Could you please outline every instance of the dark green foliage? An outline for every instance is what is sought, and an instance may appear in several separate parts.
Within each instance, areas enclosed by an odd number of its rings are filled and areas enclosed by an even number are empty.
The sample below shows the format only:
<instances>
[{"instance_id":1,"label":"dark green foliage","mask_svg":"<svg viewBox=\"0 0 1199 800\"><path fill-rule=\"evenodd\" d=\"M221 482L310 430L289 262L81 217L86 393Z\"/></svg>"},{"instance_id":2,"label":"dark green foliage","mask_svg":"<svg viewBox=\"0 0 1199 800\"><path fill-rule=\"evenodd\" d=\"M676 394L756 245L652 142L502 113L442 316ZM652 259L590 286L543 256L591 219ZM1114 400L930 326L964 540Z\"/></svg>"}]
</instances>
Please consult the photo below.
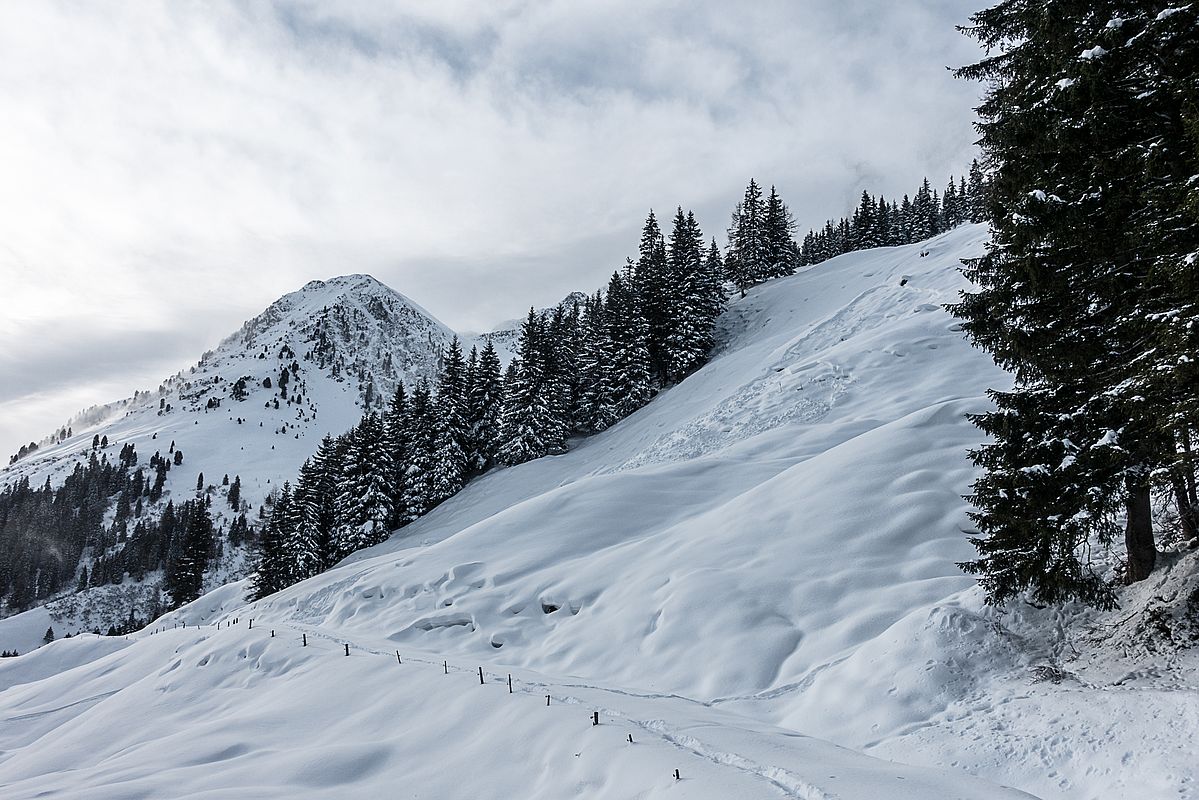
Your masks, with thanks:
<instances>
[{"instance_id":1,"label":"dark green foliage","mask_svg":"<svg viewBox=\"0 0 1199 800\"><path fill-rule=\"evenodd\" d=\"M497 457L504 463L512 465L564 450L567 430L557 395L557 386L549 367L547 321L530 308L520 333L515 382L505 400L501 433L502 443Z\"/></svg>"},{"instance_id":2,"label":"dark green foliage","mask_svg":"<svg viewBox=\"0 0 1199 800\"><path fill-rule=\"evenodd\" d=\"M1199 220L1193 207L1199 151L1186 126L1193 119L1197 64L1196 9L1157 2L1088 3L1008 0L976 14L968 31L989 55L958 75L988 82L978 125L990 179L972 166L965 214L993 219L993 241L984 257L967 263L966 273L977 287L952 308L972 340L1017 377L1013 391L996 396L998 409L975 420L995 441L972 454L986 474L973 486L980 558L963 566L979 574L992 602L1001 603L1026 589L1045 603L1075 598L1103 606L1112 605L1112 591L1090 570L1090 546L1107 547L1115 537L1115 518L1124 513L1128 580L1146 578L1155 561L1149 490L1156 486L1177 504L1180 517L1193 512L1194 465L1196 314L1195 253L1199 251Z\"/></svg>"},{"instance_id":3,"label":"dark green foliage","mask_svg":"<svg viewBox=\"0 0 1199 800\"><path fill-rule=\"evenodd\" d=\"M292 490L289 482L285 482L281 492L273 499L270 517L263 527L258 546L258 557L255 572L252 578L251 599L259 599L282 589L295 581L287 551L287 540L294 528L294 516L292 504Z\"/></svg>"},{"instance_id":4,"label":"dark green foliage","mask_svg":"<svg viewBox=\"0 0 1199 800\"><path fill-rule=\"evenodd\" d=\"M241 485L240 476L236 475L233 480L228 489L227 498L230 508L236 511L240 509L241 499Z\"/></svg>"},{"instance_id":5,"label":"dark green foliage","mask_svg":"<svg viewBox=\"0 0 1199 800\"><path fill-rule=\"evenodd\" d=\"M501 440L501 423L503 396L503 389L500 360L491 342L487 341L478 356L477 365L473 371L467 406L470 450L469 467L475 473L486 471L495 463Z\"/></svg>"},{"instance_id":6,"label":"dark green foliage","mask_svg":"<svg viewBox=\"0 0 1199 800\"><path fill-rule=\"evenodd\" d=\"M964 223L986 221L982 198L984 180L982 170L975 161L968 187L964 176L956 185L950 176L945 198L939 198L926 177L912 199L905 195L901 202L888 201L864 190L851 218L843 218L838 222L828 221L822 229L809 231L798 248L794 264L798 266L815 264L844 253L869 248L909 244L922 241Z\"/></svg>"},{"instance_id":7,"label":"dark green foliage","mask_svg":"<svg viewBox=\"0 0 1199 800\"><path fill-rule=\"evenodd\" d=\"M174 608L196 599L201 594L210 550L213 543L213 527L207 505L202 499L186 501L180 509L178 526L170 548L171 556L166 568L164 588L171 599Z\"/></svg>"}]
</instances>

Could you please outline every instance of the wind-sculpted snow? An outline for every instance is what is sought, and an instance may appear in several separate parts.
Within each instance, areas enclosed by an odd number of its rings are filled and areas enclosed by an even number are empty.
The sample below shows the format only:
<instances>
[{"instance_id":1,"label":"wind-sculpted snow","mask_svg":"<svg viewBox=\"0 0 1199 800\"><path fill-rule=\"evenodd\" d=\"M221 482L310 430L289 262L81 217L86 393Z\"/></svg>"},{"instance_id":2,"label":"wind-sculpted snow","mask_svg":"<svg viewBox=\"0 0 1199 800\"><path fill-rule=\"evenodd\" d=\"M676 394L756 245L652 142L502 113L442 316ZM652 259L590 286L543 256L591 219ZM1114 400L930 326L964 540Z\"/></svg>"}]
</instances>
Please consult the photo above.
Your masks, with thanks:
<instances>
[{"instance_id":1,"label":"wind-sculpted snow","mask_svg":"<svg viewBox=\"0 0 1199 800\"><path fill-rule=\"evenodd\" d=\"M980 437L965 415L987 408L986 389L1007 387L1010 379L969 343L943 308L964 285L958 260L980 253L987 230L973 225L916 246L853 253L756 288L734 302L720 324L718 350L708 365L605 433L577 442L569 453L490 473L384 543L258 603L244 603L245 583L225 586L155 623L162 633L136 635L130 647L0 694L0 720L50 710L37 738L0 734L0 776L23 796L121 786L137 797L169 784L178 796L239 796L233 786L264 796L384 796L398 792L440 797L651 797L946 798L1023 796L970 779L967 772L1051 798L1116 796L1186 774L1186 744L1145 737L1152 721L1106 694L1093 707L1131 719L1126 730L1107 725L1102 745L1049 740L1045 730L1098 690L1029 681L1042 650L1026 627L981 608L973 583L954 564L971 556L964 494L974 473L965 453ZM1109 759L1118 748L1152 747L1153 756L1106 770L1070 759L1071 747ZM951 771L923 771L863 758L810 737L819 737L894 759ZM1177 696L1187 720L1196 717L1193 693ZM1018 707L1031 719L1026 733L1005 709ZM511 671L517 684L513 696L499 683ZM482 665L489 685L470 677ZM90 647L90 639L52 647Z\"/></svg>"},{"instance_id":2,"label":"wind-sculpted snow","mask_svg":"<svg viewBox=\"0 0 1199 800\"><path fill-rule=\"evenodd\" d=\"M57 642L24 659L56 661L71 668L33 684L16 684L0 695L0 780L6 800L47 796L123 798L362 798L408 796L446 798L801 798L805 800L924 800L931 798L1014 800L1029 796L964 776L885 762L680 698L630 693L523 670L484 665L480 685L478 663L405 650L399 659L389 641L345 636L297 624L280 624L272 630L241 617L237 623L142 632L118 649L95 636ZM23 659L0 665L0 686ZM136 724L120 723L139 708Z\"/></svg>"}]
</instances>

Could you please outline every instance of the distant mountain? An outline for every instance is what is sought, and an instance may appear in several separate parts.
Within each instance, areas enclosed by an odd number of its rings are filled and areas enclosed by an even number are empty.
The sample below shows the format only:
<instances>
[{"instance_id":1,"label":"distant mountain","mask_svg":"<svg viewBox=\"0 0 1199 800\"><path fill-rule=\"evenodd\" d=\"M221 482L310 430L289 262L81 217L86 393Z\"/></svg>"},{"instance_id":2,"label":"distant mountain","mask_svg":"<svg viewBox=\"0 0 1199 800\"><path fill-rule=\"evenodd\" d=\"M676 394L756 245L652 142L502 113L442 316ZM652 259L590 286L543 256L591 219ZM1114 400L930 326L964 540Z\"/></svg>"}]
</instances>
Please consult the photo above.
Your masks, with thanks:
<instances>
[{"instance_id":1,"label":"distant mountain","mask_svg":"<svg viewBox=\"0 0 1199 800\"><path fill-rule=\"evenodd\" d=\"M122 447L133 444L141 467L156 453L172 461L160 502L142 508L147 518L173 499L176 504L194 496L200 473L211 497L215 525L227 532L238 514L228 502L224 478L240 476L242 508L253 527L268 495L285 480L291 480L325 434L341 434L357 421L366 408L383 406L401 379L410 384L436 375L442 352L454 333L417 304L368 275L353 274L311 283L277 300L189 368L163 381L156 389L78 413L38 449L0 471L0 487L28 479L31 486L60 486L77 465L89 461L95 437L108 443L94 452L115 462ZM124 580L120 585L89 588L93 602L72 597L64 627L101 625L142 610L148 601L142 587ZM248 555L243 548L223 546L206 585L215 586L246 573ZM86 547L78 568L90 568L100 553ZM174 451L182 451L182 464L173 465ZM117 541L105 550L110 554L124 545Z\"/></svg>"},{"instance_id":2,"label":"distant mountain","mask_svg":"<svg viewBox=\"0 0 1199 800\"><path fill-rule=\"evenodd\" d=\"M516 345L521 327L526 319L522 317L501 322L490 332L465 336L464 348L469 351L471 345L479 346L480 350L487 341L491 342L503 363L509 362L516 355ZM587 294L577 291L569 294L555 305L536 310L541 313L553 311L560 307L568 309L576 303L583 304L587 299Z\"/></svg>"}]
</instances>

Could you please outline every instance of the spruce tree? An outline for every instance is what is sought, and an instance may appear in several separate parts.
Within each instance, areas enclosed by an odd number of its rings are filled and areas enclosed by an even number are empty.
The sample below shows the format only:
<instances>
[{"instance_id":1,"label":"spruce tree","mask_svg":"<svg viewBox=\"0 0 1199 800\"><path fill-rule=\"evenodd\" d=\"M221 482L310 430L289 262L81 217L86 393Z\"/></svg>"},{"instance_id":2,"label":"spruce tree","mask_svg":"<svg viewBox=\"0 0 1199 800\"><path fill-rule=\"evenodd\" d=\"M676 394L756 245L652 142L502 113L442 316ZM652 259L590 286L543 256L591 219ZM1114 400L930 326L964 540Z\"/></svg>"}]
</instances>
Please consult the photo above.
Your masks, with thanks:
<instances>
[{"instance_id":1,"label":"spruce tree","mask_svg":"<svg viewBox=\"0 0 1199 800\"><path fill-rule=\"evenodd\" d=\"M676 277L667 258L665 242L652 208L643 227L637 260L633 267L631 277L625 281L646 323L647 347L655 375L664 378L667 368L666 341L670 333L670 316L672 312L673 286Z\"/></svg>"},{"instance_id":2,"label":"spruce tree","mask_svg":"<svg viewBox=\"0 0 1199 800\"><path fill-rule=\"evenodd\" d=\"M639 306L620 275L615 272L609 282L605 306L606 335L610 343L611 387L615 417L619 419L635 411L649 401L653 393L648 346L647 324L641 314Z\"/></svg>"},{"instance_id":3,"label":"spruce tree","mask_svg":"<svg viewBox=\"0 0 1199 800\"><path fill-rule=\"evenodd\" d=\"M578 414L580 428L586 433L597 433L609 427L619 419L617 409L619 402L613 380L614 344L609 334L606 305L602 293L598 291L587 301L583 322L583 344L580 356L580 406Z\"/></svg>"},{"instance_id":4,"label":"spruce tree","mask_svg":"<svg viewBox=\"0 0 1199 800\"><path fill-rule=\"evenodd\" d=\"M486 471L495 463L500 441L500 430L503 399L503 387L500 361L492 342L488 340L479 356L467 404L468 412L468 428L470 447L468 465L470 470L475 473Z\"/></svg>"},{"instance_id":5,"label":"spruce tree","mask_svg":"<svg viewBox=\"0 0 1199 800\"><path fill-rule=\"evenodd\" d=\"M443 366L438 379L436 399L437 433L437 448L432 479L433 503L440 503L460 490L465 483L468 472L468 461L470 445L465 391L466 368L458 338L454 336L443 357Z\"/></svg>"},{"instance_id":6,"label":"spruce tree","mask_svg":"<svg viewBox=\"0 0 1199 800\"><path fill-rule=\"evenodd\" d=\"M1153 322L1175 315L1193 296L1170 291L1167 265L1185 263L1180 254L1195 245L1193 211L1186 226L1154 224L1167 210L1156 198L1186 196L1197 156L1185 143L1186 86L1193 86L1196 60L1170 62L1179 42L1163 47L1173 29L1193 46L1195 9L1162 16L1162 3L1131 4L1115 26L1088 4L1061 5L1048 15L1040 4L1010 0L976 14L967 32L992 53L957 74L989 82L978 122L989 173L985 186L978 166L971 168L971 198L985 197L994 237L985 255L967 264L967 274L978 287L953 308L973 340L1016 376L1016 388L998 399L999 409L977 420L996 440L973 455L988 472L975 486L980 559L965 566L981 574L992 600L1000 602L1025 589L1057 600L1076 597L1105 606L1112 598L1090 579L1089 546L1111 542L1113 510L1094 512L1095 496L1113 500L1123 508L1128 580L1144 579L1154 567L1155 549L1150 500L1155 479L1167 489L1180 446L1178 434L1163 422L1189 393L1167 375ZM1024 468L1039 471L1038 492L1012 496L989 486ZM1053 440L1070 443L1060 463L1052 463L1041 451ZM1157 162L1155 153L1175 154Z\"/></svg>"},{"instance_id":7,"label":"spruce tree","mask_svg":"<svg viewBox=\"0 0 1199 800\"><path fill-rule=\"evenodd\" d=\"M272 512L262 531L258 545L258 554L254 572L251 579L251 599L260 599L284 588L294 582L290 570L291 561L287 555L287 542L291 537L290 525L293 518L292 503L292 493L290 482L286 482L272 504Z\"/></svg>"},{"instance_id":8,"label":"spruce tree","mask_svg":"<svg viewBox=\"0 0 1199 800\"><path fill-rule=\"evenodd\" d=\"M667 379L678 382L701 364L711 345L710 288L705 270L703 237L693 214L684 215L681 206L676 214L670 239L669 264L671 273L675 276L668 338L666 343Z\"/></svg>"},{"instance_id":9,"label":"spruce tree","mask_svg":"<svg viewBox=\"0 0 1199 800\"><path fill-rule=\"evenodd\" d=\"M212 545L213 527L207 504L202 500L197 499L185 503L181 512L182 536L174 558L168 566L165 577L166 588L175 607L188 603L200 596L207 567L209 551Z\"/></svg>"},{"instance_id":10,"label":"spruce tree","mask_svg":"<svg viewBox=\"0 0 1199 800\"><path fill-rule=\"evenodd\" d=\"M412 522L431 510L435 504L432 484L437 450L437 423L431 389L427 379L422 378L413 391L409 405L407 430L409 443L409 453L405 478L403 502L407 522Z\"/></svg>"},{"instance_id":11,"label":"spruce tree","mask_svg":"<svg viewBox=\"0 0 1199 800\"><path fill-rule=\"evenodd\" d=\"M778 194L773 185L766 202L764 219L765 257L761 279L769 279L790 275L795 271L796 247L793 237L794 222L790 211Z\"/></svg>"},{"instance_id":12,"label":"spruce tree","mask_svg":"<svg viewBox=\"0 0 1199 800\"><path fill-rule=\"evenodd\" d=\"M339 557L378 543L387 538L393 510L389 476L391 472L390 454L387 449L382 422L376 412L370 410L348 434L336 500L337 530L337 550Z\"/></svg>"},{"instance_id":13,"label":"spruce tree","mask_svg":"<svg viewBox=\"0 0 1199 800\"><path fill-rule=\"evenodd\" d=\"M765 279L769 257L765 222L766 209L761 190L755 180L751 179L742 201L734 209L728 233L728 248L725 263L727 277L744 296L747 288Z\"/></svg>"},{"instance_id":14,"label":"spruce tree","mask_svg":"<svg viewBox=\"0 0 1199 800\"><path fill-rule=\"evenodd\" d=\"M321 572L332 564L336 555L334 544L334 532L336 528L337 470L338 460L334 440L326 434L312 457L302 465L292 499L291 517L296 521L285 544L290 573L294 580L301 580Z\"/></svg>"},{"instance_id":15,"label":"spruce tree","mask_svg":"<svg viewBox=\"0 0 1199 800\"><path fill-rule=\"evenodd\" d=\"M392 516L389 527L397 528L409 522L406 506L408 464L411 454L411 439L409 429L409 405L406 389L402 381L398 381L387 409L382 417L382 421L385 440L384 445L388 453L391 474L387 476L388 488L392 505Z\"/></svg>"},{"instance_id":16,"label":"spruce tree","mask_svg":"<svg viewBox=\"0 0 1199 800\"><path fill-rule=\"evenodd\" d=\"M230 507L235 511L239 510L241 501L241 484L239 475L235 475L228 491L227 498Z\"/></svg>"},{"instance_id":17,"label":"spruce tree","mask_svg":"<svg viewBox=\"0 0 1199 800\"><path fill-rule=\"evenodd\" d=\"M969 185L968 189L969 203L968 217L970 222L975 223L984 222L987 218L986 198L984 191L984 177L982 169L977 159L973 159L969 172Z\"/></svg>"},{"instance_id":18,"label":"spruce tree","mask_svg":"<svg viewBox=\"0 0 1199 800\"><path fill-rule=\"evenodd\" d=\"M504 464L515 465L555 452L561 452L565 446L566 428L555 403L555 386L547 371L544 344L545 332L544 321L531 307L522 327L519 340L515 382L505 400L502 440L499 457Z\"/></svg>"}]
</instances>

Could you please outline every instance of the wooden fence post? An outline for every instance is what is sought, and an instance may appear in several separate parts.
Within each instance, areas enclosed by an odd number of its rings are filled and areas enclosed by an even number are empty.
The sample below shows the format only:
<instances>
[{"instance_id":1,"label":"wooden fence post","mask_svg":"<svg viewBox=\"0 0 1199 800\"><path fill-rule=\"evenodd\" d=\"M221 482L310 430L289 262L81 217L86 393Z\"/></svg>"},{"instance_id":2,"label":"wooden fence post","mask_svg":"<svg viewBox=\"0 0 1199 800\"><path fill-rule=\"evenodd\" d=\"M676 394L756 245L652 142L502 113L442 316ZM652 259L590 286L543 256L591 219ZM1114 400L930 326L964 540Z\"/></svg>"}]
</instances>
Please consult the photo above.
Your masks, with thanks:
<instances>
[{"instance_id":1,"label":"wooden fence post","mask_svg":"<svg viewBox=\"0 0 1199 800\"><path fill-rule=\"evenodd\" d=\"M513 689L512 678L511 674L508 674L508 685L509 693L511 694L513 693Z\"/></svg>"},{"instance_id":2,"label":"wooden fence post","mask_svg":"<svg viewBox=\"0 0 1199 800\"><path fill-rule=\"evenodd\" d=\"M546 697L546 702L547 708L550 704L550 700L551 696L547 694L545 697Z\"/></svg>"},{"instance_id":3,"label":"wooden fence post","mask_svg":"<svg viewBox=\"0 0 1199 800\"><path fill-rule=\"evenodd\" d=\"M480 684L482 685L485 683L483 673L481 666L478 669L479 678L480 680Z\"/></svg>"},{"instance_id":4,"label":"wooden fence post","mask_svg":"<svg viewBox=\"0 0 1199 800\"><path fill-rule=\"evenodd\" d=\"M302 638L303 646L306 647L307 646L306 633L302 633Z\"/></svg>"},{"instance_id":5,"label":"wooden fence post","mask_svg":"<svg viewBox=\"0 0 1199 800\"><path fill-rule=\"evenodd\" d=\"M401 660L399 651L397 649L396 653L397 661L398 664L402 664L402 660Z\"/></svg>"},{"instance_id":6,"label":"wooden fence post","mask_svg":"<svg viewBox=\"0 0 1199 800\"><path fill-rule=\"evenodd\" d=\"M345 648L345 656L349 657L350 653L350 646L347 642L344 646Z\"/></svg>"}]
</instances>

